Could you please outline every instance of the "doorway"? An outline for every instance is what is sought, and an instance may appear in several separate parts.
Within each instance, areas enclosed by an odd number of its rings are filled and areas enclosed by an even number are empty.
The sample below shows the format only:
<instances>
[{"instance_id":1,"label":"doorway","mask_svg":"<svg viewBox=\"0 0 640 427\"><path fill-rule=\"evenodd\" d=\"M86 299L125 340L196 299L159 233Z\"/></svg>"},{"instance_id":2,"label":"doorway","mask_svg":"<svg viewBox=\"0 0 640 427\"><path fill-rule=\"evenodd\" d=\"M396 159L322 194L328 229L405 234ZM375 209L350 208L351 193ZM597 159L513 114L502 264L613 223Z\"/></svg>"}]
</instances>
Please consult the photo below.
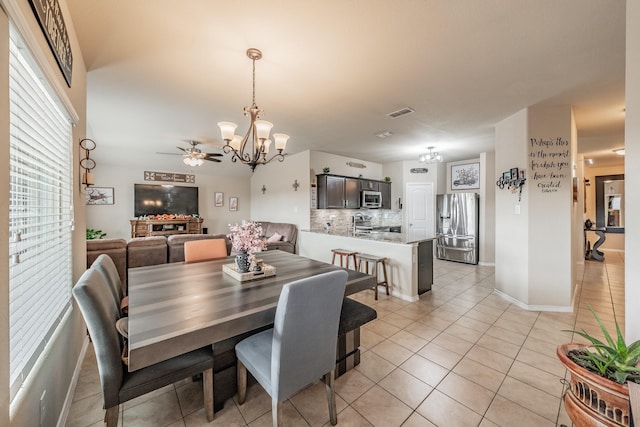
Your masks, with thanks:
<instances>
[{"instance_id":1,"label":"doorway","mask_svg":"<svg viewBox=\"0 0 640 427\"><path fill-rule=\"evenodd\" d=\"M435 233L435 195L433 183L406 183L406 210L407 240L412 241L427 238L434 237Z\"/></svg>"}]
</instances>

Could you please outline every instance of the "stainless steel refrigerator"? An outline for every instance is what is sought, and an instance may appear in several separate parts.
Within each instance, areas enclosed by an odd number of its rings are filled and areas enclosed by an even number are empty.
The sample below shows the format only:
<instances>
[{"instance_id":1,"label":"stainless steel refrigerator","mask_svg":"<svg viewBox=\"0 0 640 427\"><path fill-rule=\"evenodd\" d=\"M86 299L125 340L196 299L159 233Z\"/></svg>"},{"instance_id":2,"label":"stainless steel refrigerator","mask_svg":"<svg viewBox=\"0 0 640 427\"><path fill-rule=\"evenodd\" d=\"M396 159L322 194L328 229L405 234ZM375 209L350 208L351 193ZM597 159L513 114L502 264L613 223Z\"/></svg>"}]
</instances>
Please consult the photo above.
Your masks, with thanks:
<instances>
[{"instance_id":1,"label":"stainless steel refrigerator","mask_svg":"<svg viewBox=\"0 0 640 427\"><path fill-rule=\"evenodd\" d=\"M479 197L474 193L454 193L436 196L436 258L472 264L478 264Z\"/></svg>"}]
</instances>

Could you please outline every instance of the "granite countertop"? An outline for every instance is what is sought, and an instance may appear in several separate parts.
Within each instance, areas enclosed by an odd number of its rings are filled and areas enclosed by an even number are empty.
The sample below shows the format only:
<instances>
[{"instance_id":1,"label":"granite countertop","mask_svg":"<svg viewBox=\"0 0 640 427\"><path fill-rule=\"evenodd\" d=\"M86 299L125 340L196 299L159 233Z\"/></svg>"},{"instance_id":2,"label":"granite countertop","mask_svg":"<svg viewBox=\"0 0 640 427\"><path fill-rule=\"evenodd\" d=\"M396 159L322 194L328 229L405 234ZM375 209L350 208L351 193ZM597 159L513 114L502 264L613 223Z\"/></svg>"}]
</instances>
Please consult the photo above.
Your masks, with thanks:
<instances>
[{"instance_id":1,"label":"granite countertop","mask_svg":"<svg viewBox=\"0 0 640 427\"><path fill-rule=\"evenodd\" d=\"M353 238L385 242L389 243L408 244L418 243L426 241L430 241L435 239L435 237L421 239L409 241L405 233L384 232L360 233L354 233L350 230L330 229L327 231L319 229L300 230L313 233Z\"/></svg>"}]
</instances>

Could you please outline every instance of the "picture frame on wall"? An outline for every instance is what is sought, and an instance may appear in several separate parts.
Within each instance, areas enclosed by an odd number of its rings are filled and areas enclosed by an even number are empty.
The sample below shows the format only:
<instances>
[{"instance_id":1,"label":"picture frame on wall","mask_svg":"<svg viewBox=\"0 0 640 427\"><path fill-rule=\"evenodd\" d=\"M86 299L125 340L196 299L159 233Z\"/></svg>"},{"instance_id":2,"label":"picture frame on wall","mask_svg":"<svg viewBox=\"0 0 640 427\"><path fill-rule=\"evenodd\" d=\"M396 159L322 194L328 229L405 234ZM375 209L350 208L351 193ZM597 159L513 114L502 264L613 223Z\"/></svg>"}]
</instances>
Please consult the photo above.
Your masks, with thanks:
<instances>
[{"instance_id":1,"label":"picture frame on wall","mask_svg":"<svg viewBox=\"0 0 640 427\"><path fill-rule=\"evenodd\" d=\"M519 174L517 166L516 168L511 168L510 171L510 176L512 180L515 180L519 178Z\"/></svg>"},{"instance_id":2,"label":"picture frame on wall","mask_svg":"<svg viewBox=\"0 0 640 427\"><path fill-rule=\"evenodd\" d=\"M509 171L505 171L507 172L503 172L503 176L502 177L504 182L507 182L511 180L511 172Z\"/></svg>"},{"instance_id":3,"label":"picture frame on wall","mask_svg":"<svg viewBox=\"0 0 640 427\"><path fill-rule=\"evenodd\" d=\"M238 209L238 198L236 197L230 197L229 200L229 210L232 211L237 211Z\"/></svg>"},{"instance_id":4,"label":"picture frame on wall","mask_svg":"<svg viewBox=\"0 0 640 427\"><path fill-rule=\"evenodd\" d=\"M224 194L221 192L215 192L214 195L215 207L222 207L224 202Z\"/></svg>"},{"instance_id":5,"label":"picture frame on wall","mask_svg":"<svg viewBox=\"0 0 640 427\"><path fill-rule=\"evenodd\" d=\"M114 205L114 187L91 187L86 188L86 205Z\"/></svg>"},{"instance_id":6,"label":"picture frame on wall","mask_svg":"<svg viewBox=\"0 0 640 427\"><path fill-rule=\"evenodd\" d=\"M479 177L480 163L478 162L453 165L451 167L451 190L456 190L479 189L480 185Z\"/></svg>"}]
</instances>

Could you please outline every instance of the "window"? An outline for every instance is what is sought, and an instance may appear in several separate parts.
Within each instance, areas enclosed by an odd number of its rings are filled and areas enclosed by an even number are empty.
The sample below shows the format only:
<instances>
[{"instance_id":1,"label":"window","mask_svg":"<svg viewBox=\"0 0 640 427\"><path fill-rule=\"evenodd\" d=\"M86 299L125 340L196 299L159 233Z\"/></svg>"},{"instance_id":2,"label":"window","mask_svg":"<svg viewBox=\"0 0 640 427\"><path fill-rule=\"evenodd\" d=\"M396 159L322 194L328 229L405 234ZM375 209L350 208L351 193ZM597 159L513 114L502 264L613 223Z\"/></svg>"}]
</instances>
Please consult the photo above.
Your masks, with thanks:
<instances>
[{"instance_id":1,"label":"window","mask_svg":"<svg viewBox=\"0 0 640 427\"><path fill-rule=\"evenodd\" d=\"M9 65L10 113L10 185L9 208L10 259L9 282L10 366L11 400L14 397L48 342L60 321L70 308L72 279L71 266L71 226L73 217L71 173L72 147L71 124L68 116L61 107L52 90L41 76L38 68L13 28L11 32Z\"/></svg>"}]
</instances>

